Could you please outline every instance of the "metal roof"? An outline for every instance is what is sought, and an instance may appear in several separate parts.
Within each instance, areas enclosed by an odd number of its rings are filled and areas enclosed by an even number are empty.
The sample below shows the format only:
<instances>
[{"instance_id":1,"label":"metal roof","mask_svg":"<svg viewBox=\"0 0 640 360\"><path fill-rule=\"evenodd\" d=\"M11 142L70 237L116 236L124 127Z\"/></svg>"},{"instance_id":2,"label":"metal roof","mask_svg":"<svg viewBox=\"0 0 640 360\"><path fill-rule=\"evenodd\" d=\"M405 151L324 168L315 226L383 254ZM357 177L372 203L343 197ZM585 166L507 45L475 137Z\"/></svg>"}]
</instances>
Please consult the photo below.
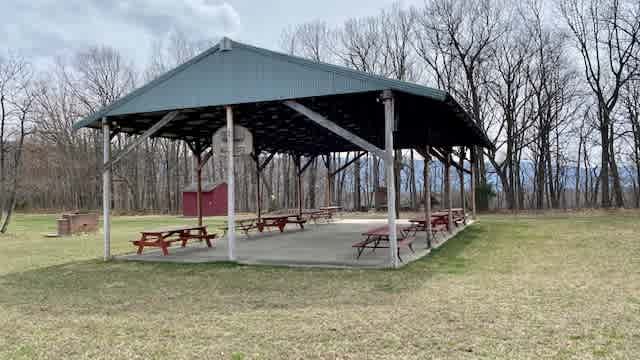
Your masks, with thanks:
<instances>
[{"instance_id":1,"label":"metal roof","mask_svg":"<svg viewBox=\"0 0 640 360\"><path fill-rule=\"evenodd\" d=\"M338 66L310 61L305 59L251 46L227 39L231 44L231 49L227 51L221 50L219 44L207 50L190 60L141 87L119 100L74 124L75 129L87 126L103 117L146 112L269 101L372 91L390 89L444 101L447 93L437 89L385 78Z\"/></svg>"},{"instance_id":2,"label":"metal roof","mask_svg":"<svg viewBox=\"0 0 640 360\"><path fill-rule=\"evenodd\" d=\"M73 128L98 127L102 117L116 120L122 133L139 134L165 113L172 110L185 110L180 119L156 136L186 140L209 137L216 128L224 125L222 105L236 105L240 113L239 122L260 134L290 127L289 120L296 115L277 106L283 100L298 99L326 114L333 120L336 115L344 117L343 125L355 131L376 127L376 133L371 133L372 140L384 140L370 113L380 91L389 89L400 95L399 110L404 118L413 118L405 121L406 137L405 146L416 145L417 129L424 138L426 127L434 127L433 137L442 136L441 145L476 145L491 146L486 136L449 94L441 90L373 75L339 66L316 62L248 45L224 38L220 43L102 109L75 123ZM323 130L306 130L314 124L306 124L303 129L282 136L283 140L295 138L300 140L299 149L281 149L301 153L304 141L310 141L313 132L315 146L320 146L320 142L342 142ZM350 146L346 144L329 144L323 152L334 145L335 151L346 151ZM456 134L447 134L452 127L460 131ZM269 148L264 143L262 149Z\"/></svg>"},{"instance_id":3,"label":"metal roof","mask_svg":"<svg viewBox=\"0 0 640 360\"><path fill-rule=\"evenodd\" d=\"M222 184L226 184L226 182L221 180L219 181L207 182L203 182L201 186L202 192L211 192L217 187ZM183 188L182 192L197 192L198 187L196 182L188 185Z\"/></svg>"}]
</instances>

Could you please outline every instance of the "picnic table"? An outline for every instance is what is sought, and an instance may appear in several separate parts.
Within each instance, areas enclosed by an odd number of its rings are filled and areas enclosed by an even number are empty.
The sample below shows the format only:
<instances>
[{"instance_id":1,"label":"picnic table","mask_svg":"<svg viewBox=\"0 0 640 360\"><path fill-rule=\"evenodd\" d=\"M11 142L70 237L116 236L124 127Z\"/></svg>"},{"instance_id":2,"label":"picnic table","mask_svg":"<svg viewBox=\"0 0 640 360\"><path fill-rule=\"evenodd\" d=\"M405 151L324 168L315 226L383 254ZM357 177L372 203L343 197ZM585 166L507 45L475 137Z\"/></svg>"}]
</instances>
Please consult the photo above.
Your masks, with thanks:
<instances>
[{"instance_id":1,"label":"picnic table","mask_svg":"<svg viewBox=\"0 0 640 360\"><path fill-rule=\"evenodd\" d=\"M235 222L235 229L240 231L244 233L247 237L249 237L249 233L251 229L257 228L258 219L256 218L249 218L247 219L236 219ZM228 231L228 226L219 227L222 231L223 229L225 236Z\"/></svg>"},{"instance_id":2,"label":"picnic table","mask_svg":"<svg viewBox=\"0 0 640 360\"><path fill-rule=\"evenodd\" d=\"M322 207L318 208L322 211L325 211L329 213L331 215L333 215L337 213L342 210L342 206L328 206L326 207Z\"/></svg>"},{"instance_id":3,"label":"picnic table","mask_svg":"<svg viewBox=\"0 0 640 360\"><path fill-rule=\"evenodd\" d=\"M181 242L181 247L185 247L188 241L188 240L195 239L201 241L205 241L208 247L212 247L211 240L215 240L216 234L208 234L205 226L194 226L178 226L141 231L141 236L139 240L132 241L133 245L138 247L137 253L140 255L145 247L161 247L164 256L168 256L168 247L170 247L173 242Z\"/></svg>"},{"instance_id":4,"label":"picnic table","mask_svg":"<svg viewBox=\"0 0 640 360\"><path fill-rule=\"evenodd\" d=\"M288 223L292 223L297 224L300 228L304 230L304 225L307 221L297 215L272 215L270 216L265 216L261 217L260 221L257 221L256 224L258 231L263 232L264 228L273 227L277 227L282 233L285 227Z\"/></svg>"},{"instance_id":5,"label":"picnic table","mask_svg":"<svg viewBox=\"0 0 640 360\"><path fill-rule=\"evenodd\" d=\"M319 210L303 210L302 215L306 217L310 220L317 224L319 219L320 220L324 220L328 222L332 220L332 212L331 212L327 210L317 209Z\"/></svg>"},{"instance_id":6,"label":"picnic table","mask_svg":"<svg viewBox=\"0 0 640 360\"><path fill-rule=\"evenodd\" d=\"M372 252L379 248L389 248L390 246L389 240L390 232L390 227L386 225L367 230L367 231L361 234L366 238L352 245L352 247L357 249L357 258L359 259L365 249L372 249ZM408 248L413 252L415 252L412 246L413 241L416 239L414 229L410 227L401 226L397 225L396 228L398 252L398 257L401 262L400 249L403 248Z\"/></svg>"},{"instance_id":7,"label":"picnic table","mask_svg":"<svg viewBox=\"0 0 640 360\"><path fill-rule=\"evenodd\" d=\"M449 219L448 220L449 211L438 211L431 214L431 220L432 230L434 234L438 231L442 231L448 227ZM466 224L466 218L464 209L460 208L452 208L452 218L454 226L459 226L459 224ZM408 221L415 224L416 231L426 231L426 222L424 218L415 218Z\"/></svg>"},{"instance_id":8,"label":"picnic table","mask_svg":"<svg viewBox=\"0 0 640 360\"><path fill-rule=\"evenodd\" d=\"M447 230L448 218L448 212L437 212L432 214L430 219L431 225L431 231L434 236L439 232L443 232ZM409 219L409 222L412 223L412 229L415 231L426 231L427 229L425 218L415 218L413 219Z\"/></svg>"},{"instance_id":9,"label":"picnic table","mask_svg":"<svg viewBox=\"0 0 640 360\"><path fill-rule=\"evenodd\" d=\"M455 226L456 225L457 227L460 223L465 224L466 224L466 219L465 210L462 208L452 208L452 214Z\"/></svg>"}]
</instances>

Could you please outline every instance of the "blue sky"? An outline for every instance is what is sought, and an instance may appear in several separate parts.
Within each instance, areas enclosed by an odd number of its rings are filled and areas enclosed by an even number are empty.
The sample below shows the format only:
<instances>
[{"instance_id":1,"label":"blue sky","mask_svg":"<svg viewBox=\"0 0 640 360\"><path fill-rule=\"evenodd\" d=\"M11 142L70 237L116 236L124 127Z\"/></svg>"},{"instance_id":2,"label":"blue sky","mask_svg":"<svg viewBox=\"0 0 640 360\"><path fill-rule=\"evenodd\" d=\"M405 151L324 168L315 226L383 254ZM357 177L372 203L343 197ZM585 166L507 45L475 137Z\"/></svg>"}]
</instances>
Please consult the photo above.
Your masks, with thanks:
<instances>
[{"instance_id":1,"label":"blue sky","mask_svg":"<svg viewBox=\"0 0 640 360\"><path fill-rule=\"evenodd\" d=\"M377 14L380 9L391 5L395 0L324 0L320 1L288 0L259 1L255 0L179 0L64 0L10 0L2 7L4 12L0 16L0 53L7 51L16 52L37 62L59 56L63 56L91 45L107 45L118 49L125 55L140 65L148 61L152 42L163 37L171 30L177 30L193 39L216 39L225 35L247 43L278 50L282 29L299 23L320 19L332 24L339 24L349 18ZM402 5L420 5L422 0L403 0Z\"/></svg>"}]
</instances>

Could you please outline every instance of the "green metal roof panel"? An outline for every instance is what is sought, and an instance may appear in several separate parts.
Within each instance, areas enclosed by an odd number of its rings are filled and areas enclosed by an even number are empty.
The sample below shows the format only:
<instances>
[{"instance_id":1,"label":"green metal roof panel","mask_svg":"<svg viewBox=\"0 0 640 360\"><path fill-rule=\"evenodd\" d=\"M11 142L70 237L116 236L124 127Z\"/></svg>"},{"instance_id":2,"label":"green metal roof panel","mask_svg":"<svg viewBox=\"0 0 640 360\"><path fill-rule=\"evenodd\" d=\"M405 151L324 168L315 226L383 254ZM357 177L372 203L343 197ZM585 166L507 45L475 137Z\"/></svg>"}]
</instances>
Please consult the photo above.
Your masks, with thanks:
<instances>
[{"instance_id":1,"label":"green metal roof panel","mask_svg":"<svg viewBox=\"0 0 640 360\"><path fill-rule=\"evenodd\" d=\"M380 77L338 66L313 62L308 60L231 41L231 50L224 51L217 45L108 106L76 123L74 127L79 128L91 125L102 117L168 110L225 105L352 93L390 89L444 101L447 94L442 91L422 86Z\"/></svg>"},{"instance_id":2,"label":"green metal roof panel","mask_svg":"<svg viewBox=\"0 0 640 360\"><path fill-rule=\"evenodd\" d=\"M117 115L165 110L234 104L327 95L376 90L381 89L380 84L362 79L354 79L328 71L320 71L313 68L267 56L239 47L235 47L230 51L218 51L202 59L179 72L166 81L162 82L107 114Z\"/></svg>"}]
</instances>

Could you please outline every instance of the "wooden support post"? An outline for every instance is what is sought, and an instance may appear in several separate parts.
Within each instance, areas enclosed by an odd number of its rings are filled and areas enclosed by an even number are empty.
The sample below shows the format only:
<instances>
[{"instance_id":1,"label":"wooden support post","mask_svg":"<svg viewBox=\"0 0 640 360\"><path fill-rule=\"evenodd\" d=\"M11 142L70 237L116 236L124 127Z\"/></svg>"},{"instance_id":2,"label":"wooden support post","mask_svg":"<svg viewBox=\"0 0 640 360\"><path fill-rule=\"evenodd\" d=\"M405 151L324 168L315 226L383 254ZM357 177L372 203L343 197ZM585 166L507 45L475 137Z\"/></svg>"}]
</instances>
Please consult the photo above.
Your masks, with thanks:
<instances>
[{"instance_id":1,"label":"wooden support post","mask_svg":"<svg viewBox=\"0 0 640 360\"><path fill-rule=\"evenodd\" d=\"M106 117L102 117L103 144L103 166L104 164L103 173L103 216L104 252L103 256L105 261L109 260L111 256L110 251L110 228L111 224L110 217L111 195L111 168L110 157L111 153L110 142L111 137L110 130L110 125Z\"/></svg>"},{"instance_id":2,"label":"wooden support post","mask_svg":"<svg viewBox=\"0 0 640 360\"><path fill-rule=\"evenodd\" d=\"M197 208L198 226L203 226L202 199L202 156L201 149L198 149L196 156L197 164L196 174L197 178ZM198 148L200 147L198 144Z\"/></svg>"},{"instance_id":3,"label":"wooden support post","mask_svg":"<svg viewBox=\"0 0 640 360\"><path fill-rule=\"evenodd\" d=\"M460 202L463 213L463 217L465 213L466 212L465 207L466 209L465 190L465 184L464 171L461 169L464 169L465 151L464 147L460 147L459 164L459 168L458 172L460 185L460 196L461 200Z\"/></svg>"},{"instance_id":4,"label":"wooden support post","mask_svg":"<svg viewBox=\"0 0 640 360\"><path fill-rule=\"evenodd\" d=\"M262 199L261 180L261 173L271 161L275 157L275 152L270 154L261 165L260 161L259 156L260 151L256 150L252 155L252 157L256 164L257 183L257 187L256 191L257 215L258 220L261 220Z\"/></svg>"},{"instance_id":5,"label":"wooden support post","mask_svg":"<svg viewBox=\"0 0 640 360\"><path fill-rule=\"evenodd\" d=\"M327 172L327 176L325 190L325 207L331 206L332 198L332 175L331 165L332 161L330 152L325 155L325 164Z\"/></svg>"},{"instance_id":6,"label":"wooden support post","mask_svg":"<svg viewBox=\"0 0 640 360\"><path fill-rule=\"evenodd\" d=\"M229 261L235 261L236 258L235 253L235 185L234 162L234 145L233 110L231 106L226 106L227 134L227 144L228 148L227 152L228 160L227 170L228 186L228 221L227 225L228 253Z\"/></svg>"},{"instance_id":7,"label":"wooden support post","mask_svg":"<svg viewBox=\"0 0 640 360\"><path fill-rule=\"evenodd\" d=\"M425 222L425 226L427 247L430 248L432 247L432 234L431 215L432 211L431 206L431 196L430 173L430 156L428 155L430 152L430 146L427 145L425 152L426 155L424 161L423 177L424 189L424 200Z\"/></svg>"},{"instance_id":8,"label":"wooden support post","mask_svg":"<svg viewBox=\"0 0 640 360\"><path fill-rule=\"evenodd\" d=\"M476 178L477 174L476 174L474 165L476 160L476 156L475 147L471 147L470 150L471 151L470 155L470 159L471 167L470 165L471 173L471 205L472 219L476 220Z\"/></svg>"},{"instance_id":9,"label":"wooden support post","mask_svg":"<svg viewBox=\"0 0 640 360\"><path fill-rule=\"evenodd\" d=\"M447 149L445 156L444 178L445 182L444 181L445 189L444 188L445 196L445 203L448 209L448 229L450 233L453 229L452 222L453 221L452 210L452 201L451 190L450 177L451 157L451 153L450 149Z\"/></svg>"},{"instance_id":10,"label":"wooden support post","mask_svg":"<svg viewBox=\"0 0 640 360\"><path fill-rule=\"evenodd\" d=\"M261 193L261 172L262 170L259 161L258 151L254 156L254 160L256 164L256 209L258 221L259 223L261 220L261 202L262 198Z\"/></svg>"},{"instance_id":11,"label":"wooden support post","mask_svg":"<svg viewBox=\"0 0 640 360\"><path fill-rule=\"evenodd\" d=\"M302 189L303 191L302 178L301 161L301 157L300 155L296 155L294 159L295 164L296 168L297 181L298 205L298 214L299 218L302 217L303 199L303 194Z\"/></svg>"},{"instance_id":12,"label":"wooden support post","mask_svg":"<svg viewBox=\"0 0 640 360\"><path fill-rule=\"evenodd\" d=\"M387 202L388 214L390 263L393 268L398 268L398 251L396 227L396 205L395 196L394 155L393 134L395 126L395 113L393 93L389 90L385 90L382 94L382 99L384 103L385 111L385 156L384 161L386 172L385 180L387 187Z\"/></svg>"}]
</instances>

